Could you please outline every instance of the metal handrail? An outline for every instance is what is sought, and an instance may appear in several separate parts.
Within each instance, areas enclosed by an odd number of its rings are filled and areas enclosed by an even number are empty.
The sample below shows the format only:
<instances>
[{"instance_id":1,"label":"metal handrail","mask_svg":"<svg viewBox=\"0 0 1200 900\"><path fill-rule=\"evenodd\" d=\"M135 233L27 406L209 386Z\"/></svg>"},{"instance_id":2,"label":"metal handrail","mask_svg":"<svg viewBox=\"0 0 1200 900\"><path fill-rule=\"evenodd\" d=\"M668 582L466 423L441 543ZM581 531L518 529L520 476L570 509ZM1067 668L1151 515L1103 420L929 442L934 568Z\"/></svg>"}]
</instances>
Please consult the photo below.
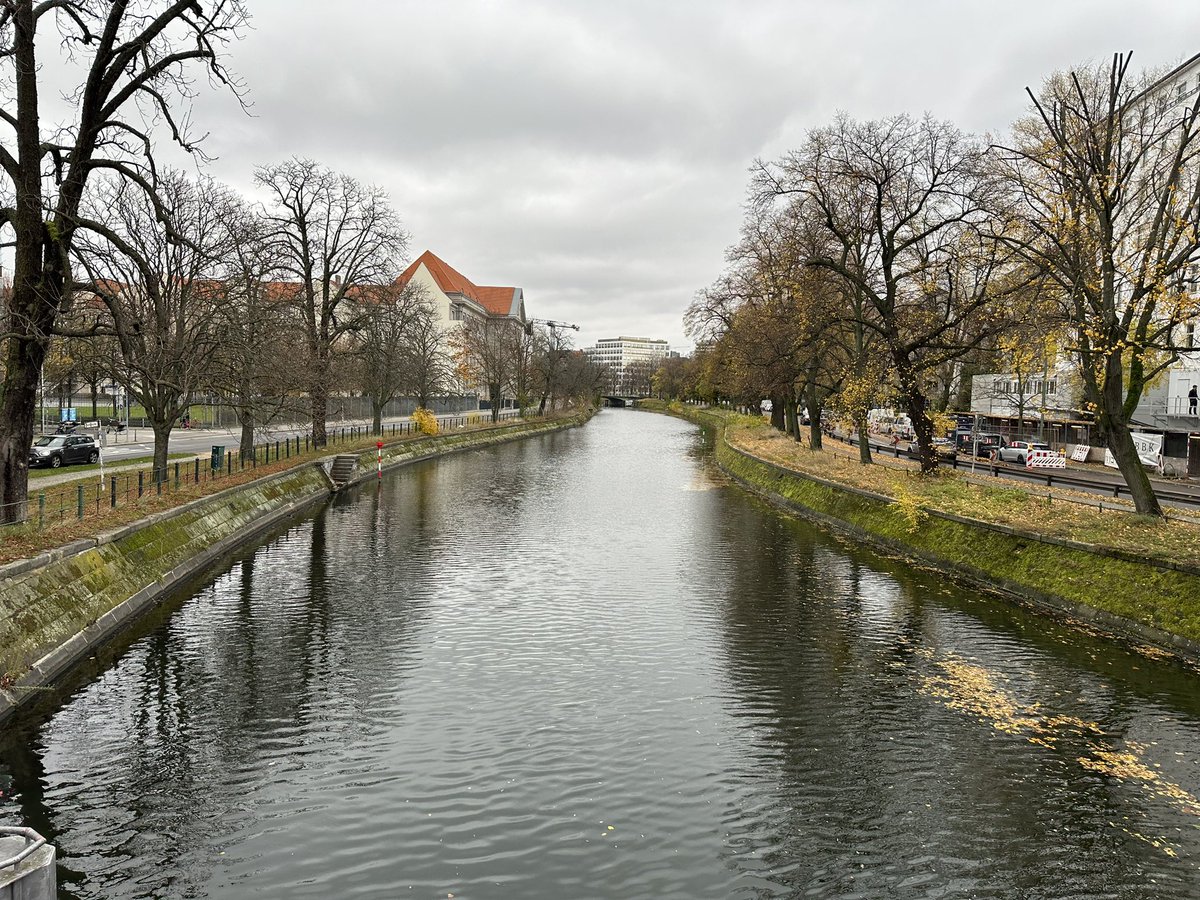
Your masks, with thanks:
<instances>
[{"instance_id":1,"label":"metal handrail","mask_svg":"<svg viewBox=\"0 0 1200 900\"><path fill-rule=\"evenodd\" d=\"M0 826L0 836L14 836L23 837L27 843L23 850L8 859L0 859L0 869L15 867L47 843L45 838L31 828L11 826Z\"/></svg>"}]
</instances>

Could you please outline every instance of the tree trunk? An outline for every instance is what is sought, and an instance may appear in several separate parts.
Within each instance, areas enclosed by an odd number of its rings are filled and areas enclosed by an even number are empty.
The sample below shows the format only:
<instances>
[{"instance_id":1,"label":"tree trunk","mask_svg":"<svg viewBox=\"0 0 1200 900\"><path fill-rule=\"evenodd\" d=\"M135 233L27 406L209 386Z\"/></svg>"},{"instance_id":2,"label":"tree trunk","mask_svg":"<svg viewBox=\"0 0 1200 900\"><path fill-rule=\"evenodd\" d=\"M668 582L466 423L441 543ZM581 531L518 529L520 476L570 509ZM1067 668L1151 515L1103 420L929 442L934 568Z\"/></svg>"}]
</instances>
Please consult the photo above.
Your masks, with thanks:
<instances>
[{"instance_id":1,"label":"tree trunk","mask_svg":"<svg viewBox=\"0 0 1200 900\"><path fill-rule=\"evenodd\" d=\"M28 486L28 457L33 440L39 376L45 356L45 350L37 341L14 338L8 342L8 351L5 355L4 378L0 419L7 426L0 431L0 522L9 523L22 521L25 517Z\"/></svg>"},{"instance_id":2,"label":"tree trunk","mask_svg":"<svg viewBox=\"0 0 1200 900\"><path fill-rule=\"evenodd\" d=\"M901 390L907 414L909 415L916 439L922 474L929 474L937 469L938 459L932 443L933 433L932 423L927 414L928 401L917 384L916 376L904 365L897 365Z\"/></svg>"},{"instance_id":3,"label":"tree trunk","mask_svg":"<svg viewBox=\"0 0 1200 900\"><path fill-rule=\"evenodd\" d=\"M310 398L310 404L312 420L313 443L315 447L324 447L327 443L327 418L328 398L325 390L314 390Z\"/></svg>"},{"instance_id":4,"label":"tree trunk","mask_svg":"<svg viewBox=\"0 0 1200 900\"><path fill-rule=\"evenodd\" d=\"M822 449L822 441L823 435L821 427L821 415L822 409L817 387L815 383L810 383L807 391L808 399L807 403L810 422L809 426L810 434L810 450L816 450Z\"/></svg>"},{"instance_id":5,"label":"tree trunk","mask_svg":"<svg viewBox=\"0 0 1200 900\"><path fill-rule=\"evenodd\" d=\"M791 435L796 442L800 443L802 439L796 400L795 396L789 396L786 403L786 427L787 433Z\"/></svg>"},{"instance_id":6,"label":"tree trunk","mask_svg":"<svg viewBox=\"0 0 1200 900\"><path fill-rule=\"evenodd\" d=\"M859 452L860 462L865 465L869 465L873 462L868 429L868 424L865 410L861 410L856 415L855 427L857 434L857 441Z\"/></svg>"},{"instance_id":7,"label":"tree trunk","mask_svg":"<svg viewBox=\"0 0 1200 900\"><path fill-rule=\"evenodd\" d=\"M498 422L500 410L501 397L500 396L500 383L489 383L490 413L490 418L493 423Z\"/></svg>"},{"instance_id":8,"label":"tree trunk","mask_svg":"<svg viewBox=\"0 0 1200 900\"><path fill-rule=\"evenodd\" d=\"M254 434L255 418L252 410L245 406L239 406L237 412L240 424L239 455L242 459L250 457L254 451Z\"/></svg>"},{"instance_id":9,"label":"tree trunk","mask_svg":"<svg viewBox=\"0 0 1200 900\"><path fill-rule=\"evenodd\" d=\"M382 426L382 416L384 404L377 403L375 398L371 398L373 415L372 430L373 435L382 435L383 431Z\"/></svg>"},{"instance_id":10,"label":"tree trunk","mask_svg":"<svg viewBox=\"0 0 1200 900\"><path fill-rule=\"evenodd\" d=\"M786 404L782 393L772 393L770 397L772 405L771 416L771 425L778 430L782 431L786 430L785 416L786 412Z\"/></svg>"},{"instance_id":11,"label":"tree trunk","mask_svg":"<svg viewBox=\"0 0 1200 900\"><path fill-rule=\"evenodd\" d=\"M938 460L932 444L933 432L932 424L926 413L926 400L922 392L916 391L906 399L906 407L916 439L922 474L929 474L936 470L938 464Z\"/></svg>"},{"instance_id":12,"label":"tree trunk","mask_svg":"<svg viewBox=\"0 0 1200 900\"><path fill-rule=\"evenodd\" d=\"M153 467L153 477L156 484L167 480L169 444L170 434L173 422L156 417L151 423L154 436Z\"/></svg>"},{"instance_id":13,"label":"tree trunk","mask_svg":"<svg viewBox=\"0 0 1200 900\"><path fill-rule=\"evenodd\" d=\"M1147 472L1139 457L1129 429L1124 423L1110 423L1107 432L1107 446L1112 453L1127 484L1137 512L1143 515L1163 516L1163 512Z\"/></svg>"}]
</instances>

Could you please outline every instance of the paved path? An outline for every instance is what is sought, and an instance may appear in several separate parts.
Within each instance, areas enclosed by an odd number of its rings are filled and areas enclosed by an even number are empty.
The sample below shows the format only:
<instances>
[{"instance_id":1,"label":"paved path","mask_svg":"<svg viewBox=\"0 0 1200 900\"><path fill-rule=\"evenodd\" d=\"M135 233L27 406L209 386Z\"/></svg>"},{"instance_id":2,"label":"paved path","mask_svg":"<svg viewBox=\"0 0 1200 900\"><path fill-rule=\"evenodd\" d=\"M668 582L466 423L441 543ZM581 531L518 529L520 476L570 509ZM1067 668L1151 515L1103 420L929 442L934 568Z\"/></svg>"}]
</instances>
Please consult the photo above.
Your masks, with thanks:
<instances>
[{"instance_id":1,"label":"paved path","mask_svg":"<svg viewBox=\"0 0 1200 900\"><path fill-rule=\"evenodd\" d=\"M146 465L154 450L153 435L149 428L133 428L120 435L110 434L103 436L104 476ZM230 450L236 449L240 440L240 430L209 428L184 429L178 427L172 431L168 452L189 454L187 461L196 458L209 459L212 445L221 445ZM93 481L100 477L100 469L96 467L67 467L53 474L29 479L29 489L31 496L38 491L86 477ZM265 440L273 441L310 433L310 428L306 425L274 429L258 435L259 446ZM339 420L328 423L327 427L330 433L342 428L369 426L371 421L361 420ZM472 410L467 412L439 414L438 419L443 420L478 414ZM385 418L384 424L411 422L411 416ZM512 418L518 415L517 410L503 410L500 418ZM486 416L487 410L477 413Z\"/></svg>"}]
</instances>

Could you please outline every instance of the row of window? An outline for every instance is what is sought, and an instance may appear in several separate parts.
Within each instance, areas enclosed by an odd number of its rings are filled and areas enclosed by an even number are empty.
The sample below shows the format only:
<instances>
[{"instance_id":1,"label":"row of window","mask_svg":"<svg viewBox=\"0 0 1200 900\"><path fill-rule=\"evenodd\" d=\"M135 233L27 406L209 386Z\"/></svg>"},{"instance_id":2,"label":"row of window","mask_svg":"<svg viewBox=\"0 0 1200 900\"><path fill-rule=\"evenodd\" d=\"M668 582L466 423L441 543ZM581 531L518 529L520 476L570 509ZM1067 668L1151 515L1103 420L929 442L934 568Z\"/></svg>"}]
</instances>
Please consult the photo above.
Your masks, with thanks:
<instances>
[{"instance_id":1,"label":"row of window","mask_svg":"<svg viewBox=\"0 0 1200 900\"><path fill-rule=\"evenodd\" d=\"M1047 394L1056 394L1058 387L1057 378L1050 378L1048 381L1042 378L1031 378L1023 380L998 378L993 380L993 388L997 393L1024 396L1040 395L1044 388Z\"/></svg>"}]
</instances>

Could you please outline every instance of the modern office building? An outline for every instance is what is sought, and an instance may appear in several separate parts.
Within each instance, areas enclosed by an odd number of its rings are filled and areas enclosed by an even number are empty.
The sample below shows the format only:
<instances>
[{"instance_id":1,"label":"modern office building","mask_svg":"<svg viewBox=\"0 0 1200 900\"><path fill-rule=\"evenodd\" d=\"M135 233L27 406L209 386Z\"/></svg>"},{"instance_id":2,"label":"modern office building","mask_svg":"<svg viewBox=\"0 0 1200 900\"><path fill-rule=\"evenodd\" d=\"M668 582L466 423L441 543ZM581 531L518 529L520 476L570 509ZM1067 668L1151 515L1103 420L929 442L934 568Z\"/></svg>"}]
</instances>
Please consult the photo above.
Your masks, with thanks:
<instances>
[{"instance_id":1,"label":"modern office building","mask_svg":"<svg viewBox=\"0 0 1200 900\"><path fill-rule=\"evenodd\" d=\"M668 341L636 337L621 336L616 338L598 340L594 346L584 350L591 360L607 367L613 373L609 389L619 395L642 396L649 393L649 379L660 363L670 352Z\"/></svg>"}]
</instances>

